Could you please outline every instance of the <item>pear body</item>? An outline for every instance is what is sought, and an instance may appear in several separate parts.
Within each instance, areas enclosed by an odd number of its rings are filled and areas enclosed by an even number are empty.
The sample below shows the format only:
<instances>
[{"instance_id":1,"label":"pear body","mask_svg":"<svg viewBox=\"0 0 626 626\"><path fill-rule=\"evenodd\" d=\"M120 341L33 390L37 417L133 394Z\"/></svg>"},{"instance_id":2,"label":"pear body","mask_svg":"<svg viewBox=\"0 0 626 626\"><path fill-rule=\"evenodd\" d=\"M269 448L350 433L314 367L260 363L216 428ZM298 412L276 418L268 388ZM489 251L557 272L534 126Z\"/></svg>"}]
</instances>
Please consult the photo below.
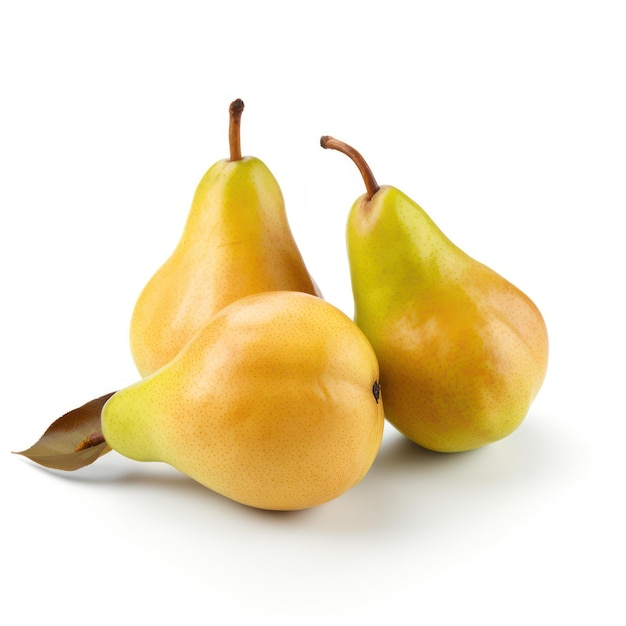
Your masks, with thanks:
<instances>
[{"instance_id":1,"label":"pear body","mask_svg":"<svg viewBox=\"0 0 626 626\"><path fill-rule=\"evenodd\" d=\"M224 496L253 507L276 510L295 510L316 506L339 496L365 477L379 449L385 423L378 381L378 363L370 343L352 320L334 306L315 296L296 292L268 292L245 297L224 308L162 369L112 396L102 410L102 430L107 443L118 452L137 461L163 461Z\"/></svg>"},{"instance_id":2,"label":"pear body","mask_svg":"<svg viewBox=\"0 0 626 626\"><path fill-rule=\"evenodd\" d=\"M497 273L469 256L451 242L417 203L395 188L384 185L369 199L364 195L355 202L348 218L347 241L355 308L355 321L372 343L378 358L387 419L402 433L423 447L440 452L456 452L474 449L507 436L522 423L545 378L548 356L548 338L544 319L535 304L521 291Z\"/></svg>"},{"instance_id":3,"label":"pear body","mask_svg":"<svg viewBox=\"0 0 626 626\"><path fill-rule=\"evenodd\" d=\"M220 160L208 170L197 187L182 235L173 253L151 278L140 294L133 311L130 330L131 352L140 374L145 377L170 361L200 328L220 309L241 297L264 291L291 290L320 295L305 265L290 228L280 187L270 171L263 162L254 157L244 157L239 160Z\"/></svg>"}]
</instances>

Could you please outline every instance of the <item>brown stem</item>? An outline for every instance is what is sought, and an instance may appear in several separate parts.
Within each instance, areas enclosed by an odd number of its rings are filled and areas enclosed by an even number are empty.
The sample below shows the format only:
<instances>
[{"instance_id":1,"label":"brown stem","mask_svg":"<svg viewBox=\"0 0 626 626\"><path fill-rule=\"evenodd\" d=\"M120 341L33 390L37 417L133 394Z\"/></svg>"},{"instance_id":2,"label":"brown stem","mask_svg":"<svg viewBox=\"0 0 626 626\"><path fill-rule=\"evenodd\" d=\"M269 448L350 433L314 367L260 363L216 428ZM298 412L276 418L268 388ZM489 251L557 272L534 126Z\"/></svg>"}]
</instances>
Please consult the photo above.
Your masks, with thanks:
<instances>
[{"instance_id":1,"label":"brown stem","mask_svg":"<svg viewBox=\"0 0 626 626\"><path fill-rule=\"evenodd\" d=\"M229 111L230 116L229 131L230 159L232 161L240 160L242 157L240 141L240 128L241 118L244 108L244 104L241 99L237 99L230 104Z\"/></svg>"},{"instance_id":2,"label":"brown stem","mask_svg":"<svg viewBox=\"0 0 626 626\"><path fill-rule=\"evenodd\" d=\"M376 181L374 176L369 166L361 154L351 146L330 136L322 136L320 140L320 145L326 149L333 149L343 153L352 159L357 166L363 178L366 188L369 201L380 188Z\"/></svg>"},{"instance_id":3,"label":"brown stem","mask_svg":"<svg viewBox=\"0 0 626 626\"><path fill-rule=\"evenodd\" d=\"M75 453L86 449L92 447L105 443L105 440L102 432L94 432L83 440L75 449Z\"/></svg>"}]
</instances>

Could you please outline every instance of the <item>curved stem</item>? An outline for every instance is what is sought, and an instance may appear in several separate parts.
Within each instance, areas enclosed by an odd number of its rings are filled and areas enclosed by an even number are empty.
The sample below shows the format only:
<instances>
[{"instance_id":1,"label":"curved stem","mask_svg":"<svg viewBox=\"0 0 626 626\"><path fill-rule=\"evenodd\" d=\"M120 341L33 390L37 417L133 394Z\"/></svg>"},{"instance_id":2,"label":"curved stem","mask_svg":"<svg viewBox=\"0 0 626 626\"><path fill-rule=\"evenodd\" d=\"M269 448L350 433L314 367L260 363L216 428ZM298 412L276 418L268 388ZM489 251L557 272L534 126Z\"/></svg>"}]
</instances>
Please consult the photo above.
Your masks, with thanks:
<instances>
[{"instance_id":1,"label":"curved stem","mask_svg":"<svg viewBox=\"0 0 626 626\"><path fill-rule=\"evenodd\" d=\"M237 99L230 104L229 111L230 116L229 129L230 161L240 160L242 157L240 141L240 126L241 118L244 108L244 104L241 99Z\"/></svg>"},{"instance_id":2,"label":"curved stem","mask_svg":"<svg viewBox=\"0 0 626 626\"><path fill-rule=\"evenodd\" d=\"M322 136L320 140L320 145L326 149L333 149L343 153L352 159L357 166L363 178L366 188L369 201L380 188L369 166L360 153L351 146L330 136Z\"/></svg>"}]
</instances>

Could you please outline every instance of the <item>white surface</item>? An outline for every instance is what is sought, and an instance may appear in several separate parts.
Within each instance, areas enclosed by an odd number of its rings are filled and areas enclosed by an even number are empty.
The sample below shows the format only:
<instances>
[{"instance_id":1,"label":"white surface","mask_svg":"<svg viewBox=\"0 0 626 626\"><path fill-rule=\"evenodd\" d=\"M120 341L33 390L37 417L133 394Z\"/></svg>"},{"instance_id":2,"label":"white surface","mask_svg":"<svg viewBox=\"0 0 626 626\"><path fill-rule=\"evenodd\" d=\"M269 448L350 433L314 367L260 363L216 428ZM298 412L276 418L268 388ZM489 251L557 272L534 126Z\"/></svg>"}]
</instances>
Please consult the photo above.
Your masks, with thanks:
<instances>
[{"instance_id":1,"label":"white surface","mask_svg":"<svg viewBox=\"0 0 626 626\"><path fill-rule=\"evenodd\" d=\"M261 2L102 3L56 2L3 3L0 9L0 277L2 286L0 431L3 504L0 567L4 578L0 622L14 624L16 615L50 623L380 624L513 624L624 624L624 421L623 215L626 204L624 21L619 2L430 3L382 2L316 2L308 6L268 0ZM418 201L456 243L527 291L545 314L552 342L549 375L523 426L506 440L472 453L448 456L421 451L388 427L380 455L365 480L341 498L311 511L281 514L252 510L223 499L164 466L133 463L113 453L74 475L45 471L8 451L27 448L61 413L137 379L127 343L129 317L140 288L177 242L197 182L212 162L227 156L227 106L237 96L245 100L241 148L265 161L282 185L292 228L309 267L329 300L351 315L352 305L343 230L349 206L363 190L358 172L345 156L320 149L319 136L328 133L355 145L369 161L379 182L396 185Z\"/></svg>"}]
</instances>

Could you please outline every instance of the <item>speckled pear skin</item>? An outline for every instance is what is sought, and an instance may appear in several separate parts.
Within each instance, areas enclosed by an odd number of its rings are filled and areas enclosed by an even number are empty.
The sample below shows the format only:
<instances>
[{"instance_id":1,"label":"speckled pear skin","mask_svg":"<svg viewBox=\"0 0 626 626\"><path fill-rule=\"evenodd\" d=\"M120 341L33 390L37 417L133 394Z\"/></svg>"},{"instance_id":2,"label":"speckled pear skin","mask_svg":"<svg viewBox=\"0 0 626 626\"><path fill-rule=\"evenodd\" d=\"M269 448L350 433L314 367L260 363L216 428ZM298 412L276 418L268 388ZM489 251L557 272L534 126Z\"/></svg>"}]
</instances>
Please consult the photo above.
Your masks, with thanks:
<instances>
[{"instance_id":1,"label":"speckled pear skin","mask_svg":"<svg viewBox=\"0 0 626 626\"><path fill-rule=\"evenodd\" d=\"M450 241L418 204L394 187L381 186L369 200L366 193L354 203L348 219L347 241L355 306L355 321L370 340L378 357L387 418L398 430L423 447L442 452L457 452L473 449L498 440L512 433L524 419L544 380L548 361L548 337L544 319L535 304L520 290L494 271L469 256Z\"/></svg>"},{"instance_id":2,"label":"speckled pear skin","mask_svg":"<svg viewBox=\"0 0 626 626\"><path fill-rule=\"evenodd\" d=\"M381 444L384 422L383 404L378 383L378 363L370 343L352 320L332 305L312 295L295 292L271 292L244 297L221 310L172 361L153 374L112 396L102 411L103 434L108 444L116 451L138 461L164 461L214 491L243 504L271 510L296 510L315 506L334 499L359 482L371 467Z\"/></svg>"},{"instance_id":3,"label":"speckled pear skin","mask_svg":"<svg viewBox=\"0 0 626 626\"><path fill-rule=\"evenodd\" d=\"M221 308L242 297L263 291L294 290L321 296L305 265L288 223L283 196L277 181L264 163L256 157L244 157L237 160L224 159L215 163L202 178L196 190L182 236L173 253L151 278L140 294L132 314L130 330L131 351L139 373L147 376L169 362L191 338Z\"/></svg>"}]
</instances>

